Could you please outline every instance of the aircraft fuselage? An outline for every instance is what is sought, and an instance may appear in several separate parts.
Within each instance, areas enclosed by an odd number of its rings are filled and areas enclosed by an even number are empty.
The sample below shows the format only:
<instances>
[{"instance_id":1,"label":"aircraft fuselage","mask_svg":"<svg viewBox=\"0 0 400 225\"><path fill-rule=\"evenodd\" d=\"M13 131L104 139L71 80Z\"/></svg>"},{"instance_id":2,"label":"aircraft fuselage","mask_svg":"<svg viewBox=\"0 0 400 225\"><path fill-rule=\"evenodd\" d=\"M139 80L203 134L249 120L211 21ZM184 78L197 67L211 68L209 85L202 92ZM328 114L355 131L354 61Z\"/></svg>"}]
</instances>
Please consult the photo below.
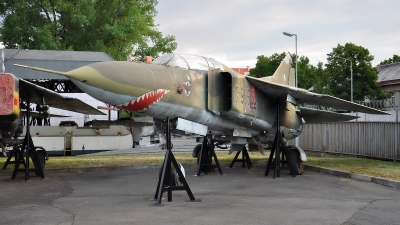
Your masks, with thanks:
<instances>
[{"instance_id":1,"label":"aircraft fuselage","mask_svg":"<svg viewBox=\"0 0 400 225\"><path fill-rule=\"evenodd\" d=\"M124 109L141 113L158 119L173 118L179 117L188 120L208 126L208 130L217 133L231 134L234 129L247 130L253 136L262 132L271 133L276 125L276 99L270 98L261 92L247 81L245 77L225 66L211 70L175 68L167 65L163 65L128 62L101 62L79 68L67 73L69 78L80 88L85 92L99 100L111 105ZM282 99L281 124L286 139L290 139L301 134L301 118L297 115L295 106Z\"/></svg>"}]
</instances>

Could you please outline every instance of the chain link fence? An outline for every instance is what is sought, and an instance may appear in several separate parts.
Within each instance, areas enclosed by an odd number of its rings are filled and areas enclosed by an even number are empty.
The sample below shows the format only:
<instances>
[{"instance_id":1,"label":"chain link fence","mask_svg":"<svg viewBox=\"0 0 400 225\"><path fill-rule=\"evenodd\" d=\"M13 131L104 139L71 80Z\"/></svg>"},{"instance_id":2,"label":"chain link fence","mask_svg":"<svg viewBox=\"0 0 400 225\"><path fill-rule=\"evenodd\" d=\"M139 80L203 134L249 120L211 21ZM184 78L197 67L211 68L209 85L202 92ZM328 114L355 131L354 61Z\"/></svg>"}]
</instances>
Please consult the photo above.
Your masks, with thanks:
<instances>
[{"instance_id":1,"label":"chain link fence","mask_svg":"<svg viewBox=\"0 0 400 225\"><path fill-rule=\"evenodd\" d=\"M368 107L377 109L383 111L388 111L392 109L395 109L395 98L393 97L390 98L382 100L369 100L361 101L355 100L354 103L355 103L366 106ZM303 104L302 106L308 108L316 109L320 110L336 112L346 112L349 110L343 110L331 107L328 107L316 105Z\"/></svg>"}]
</instances>

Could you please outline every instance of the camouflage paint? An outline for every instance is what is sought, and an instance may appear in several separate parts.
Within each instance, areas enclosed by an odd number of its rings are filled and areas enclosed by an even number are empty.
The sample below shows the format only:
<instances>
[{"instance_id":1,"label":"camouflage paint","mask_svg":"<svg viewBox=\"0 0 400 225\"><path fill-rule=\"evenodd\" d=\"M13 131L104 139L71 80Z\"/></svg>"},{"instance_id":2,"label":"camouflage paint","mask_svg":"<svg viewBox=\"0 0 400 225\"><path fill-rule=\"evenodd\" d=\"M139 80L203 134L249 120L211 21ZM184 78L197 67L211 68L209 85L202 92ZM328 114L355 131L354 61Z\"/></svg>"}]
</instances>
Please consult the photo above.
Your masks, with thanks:
<instances>
[{"instance_id":1,"label":"camouflage paint","mask_svg":"<svg viewBox=\"0 0 400 225\"><path fill-rule=\"evenodd\" d=\"M139 112L158 119L173 118L178 117L208 126L209 131L219 134L232 135L234 129L248 130L253 136L262 133L268 134L274 132L276 124L276 99L270 98L261 92L247 80L245 76L239 74L223 64L223 71L190 70L172 67L164 65L129 62L112 61L95 63L70 71L66 73L37 68L33 69L65 75L80 88L85 92L97 99L113 106ZM287 110L281 110L283 126L288 129L297 129L301 123L300 116L296 114L294 106L286 105ZM216 87L223 90L219 92L208 90L210 83L208 82L209 74L215 74ZM287 135L286 138L294 138L294 135Z\"/></svg>"}]
</instances>

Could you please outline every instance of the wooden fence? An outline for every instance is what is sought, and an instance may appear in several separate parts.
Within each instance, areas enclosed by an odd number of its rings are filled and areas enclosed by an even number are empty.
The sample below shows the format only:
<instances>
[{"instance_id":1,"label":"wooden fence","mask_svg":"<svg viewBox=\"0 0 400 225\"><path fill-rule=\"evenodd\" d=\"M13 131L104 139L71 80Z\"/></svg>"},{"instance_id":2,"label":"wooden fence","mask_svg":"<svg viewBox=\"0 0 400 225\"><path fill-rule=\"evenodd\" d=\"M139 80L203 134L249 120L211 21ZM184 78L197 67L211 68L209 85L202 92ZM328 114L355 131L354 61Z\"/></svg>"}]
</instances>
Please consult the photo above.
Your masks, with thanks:
<instances>
[{"instance_id":1,"label":"wooden fence","mask_svg":"<svg viewBox=\"0 0 400 225\"><path fill-rule=\"evenodd\" d=\"M348 154L394 160L395 161L399 160L399 144L398 137L400 127L400 123L390 122L344 122L340 123L308 124L304 124L304 128L302 133L299 137L299 146L305 150L319 151L323 152L332 153ZM288 144L295 145L295 140L290 140Z\"/></svg>"}]
</instances>

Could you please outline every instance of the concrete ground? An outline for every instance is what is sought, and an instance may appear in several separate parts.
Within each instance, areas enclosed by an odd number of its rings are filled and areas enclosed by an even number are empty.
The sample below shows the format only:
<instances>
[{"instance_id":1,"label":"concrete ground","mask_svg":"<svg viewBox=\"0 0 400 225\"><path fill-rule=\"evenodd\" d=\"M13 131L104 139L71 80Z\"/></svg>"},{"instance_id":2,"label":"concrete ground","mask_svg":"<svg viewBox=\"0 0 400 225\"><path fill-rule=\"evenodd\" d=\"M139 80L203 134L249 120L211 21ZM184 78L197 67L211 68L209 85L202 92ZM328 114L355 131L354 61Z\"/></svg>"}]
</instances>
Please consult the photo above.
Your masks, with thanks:
<instances>
[{"instance_id":1,"label":"concrete ground","mask_svg":"<svg viewBox=\"0 0 400 225\"><path fill-rule=\"evenodd\" d=\"M152 224L266 224L400 224L400 190L376 184L338 177L311 171L307 171L305 175L292 178L285 170L278 179L264 176L265 165L258 164L251 170L241 168L239 163L236 168L223 168L224 175L213 172L205 176L196 177L196 166L185 166L187 180L194 195L200 202L186 202L189 198L185 191L173 191L173 202L166 201L167 193L165 193L161 206L156 206L153 200L158 180L159 168L136 169L109 171L67 173L47 172L46 179L40 179L33 176L25 183L23 174L19 173L15 180L10 180L11 171L0 171L0 225L18 224Z\"/></svg>"}]
</instances>

